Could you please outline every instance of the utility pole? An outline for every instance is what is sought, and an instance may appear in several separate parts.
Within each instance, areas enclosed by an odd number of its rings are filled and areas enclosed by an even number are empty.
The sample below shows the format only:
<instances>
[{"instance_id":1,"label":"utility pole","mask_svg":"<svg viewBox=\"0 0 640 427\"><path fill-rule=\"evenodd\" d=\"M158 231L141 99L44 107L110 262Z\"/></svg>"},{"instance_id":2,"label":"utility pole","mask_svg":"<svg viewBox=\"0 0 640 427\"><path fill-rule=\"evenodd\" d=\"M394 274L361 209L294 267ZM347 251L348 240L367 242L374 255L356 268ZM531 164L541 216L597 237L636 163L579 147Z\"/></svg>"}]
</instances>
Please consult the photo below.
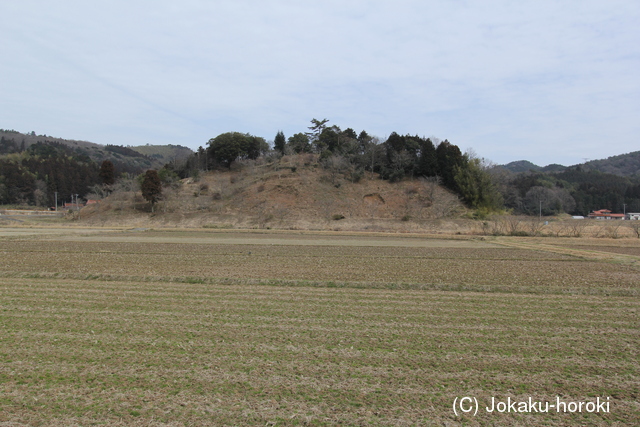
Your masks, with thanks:
<instances>
[{"instance_id":1,"label":"utility pole","mask_svg":"<svg viewBox=\"0 0 640 427\"><path fill-rule=\"evenodd\" d=\"M541 222L541 215L542 209L541 204L542 206L542 202L543 201L539 200L539 219Z\"/></svg>"},{"instance_id":2,"label":"utility pole","mask_svg":"<svg viewBox=\"0 0 640 427\"><path fill-rule=\"evenodd\" d=\"M76 209L79 210L78 198L78 194L75 194L76 198Z\"/></svg>"},{"instance_id":3,"label":"utility pole","mask_svg":"<svg viewBox=\"0 0 640 427\"><path fill-rule=\"evenodd\" d=\"M57 213L57 206L58 208L57 202L57 198L58 192L54 192L55 198L55 210Z\"/></svg>"}]
</instances>

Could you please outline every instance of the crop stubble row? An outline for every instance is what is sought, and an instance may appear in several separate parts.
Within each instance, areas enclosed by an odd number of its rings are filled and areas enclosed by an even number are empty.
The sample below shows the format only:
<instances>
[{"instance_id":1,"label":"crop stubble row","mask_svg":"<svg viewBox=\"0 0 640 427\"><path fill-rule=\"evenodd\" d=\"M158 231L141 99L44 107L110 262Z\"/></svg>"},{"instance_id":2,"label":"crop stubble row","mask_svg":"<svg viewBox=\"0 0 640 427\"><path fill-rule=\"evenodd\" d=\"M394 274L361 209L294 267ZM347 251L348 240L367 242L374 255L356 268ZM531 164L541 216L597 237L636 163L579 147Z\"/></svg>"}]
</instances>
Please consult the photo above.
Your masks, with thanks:
<instances>
[{"instance_id":1,"label":"crop stubble row","mask_svg":"<svg viewBox=\"0 0 640 427\"><path fill-rule=\"evenodd\" d=\"M533 397L550 400L557 395L576 400L609 395L615 400L614 412L584 418L567 415L483 417L479 422L507 425L633 424L638 418L639 303L636 297L557 295L235 285L134 281L141 276L350 281L361 283L395 282L473 284L504 287L508 290L550 288L626 289L635 296L640 278L633 266L581 260L570 256L522 249L310 246L183 244L161 244L126 242L59 242L43 240L4 240L0 252L0 316L0 420L45 425L104 422L115 425L152 425L164 422L180 425L317 424L431 425L455 422L451 409L453 397L470 394L486 400L491 396ZM117 275L132 278L127 281L94 281L62 279L21 279L10 275L26 273Z\"/></svg>"},{"instance_id":2,"label":"crop stubble row","mask_svg":"<svg viewBox=\"0 0 640 427\"><path fill-rule=\"evenodd\" d=\"M0 252L0 271L19 273L29 272L44 273L131 276L217 278L388 283L448 284L500 287L504 289L524 287L556 289L616 289L631 293L636 292L640 277L640 273L636 267L586 261L565 255L510 248L490 248L476 249L454 248L321 247L307 246L224 245L68 242L4 241Z\"/></svg>"},{"instance_id":3,"label":"crop stubble row","mask_svg":"<svg viewBox=\"0 0 640 427\"><path fill-rule=\"evenodd\" d=\"M359 424L365 422L386 425L443 422L451 419L450 400L462 393L475 393L479 398L532 395L551 399L557 394L577 399L595 395L615 395L616 413L591 417L596 421L630 421L639 415L633 403L637 396L639 336L637 328L638 302L633 298L512 295L446 292L293 288L156 283L106 282L1 278L2 307L2 417L16 416L25 421L46 420L51 423L74 419L86 422L96 419L178 421L182 423L264 423L268 421ZM561 425L568 419L551 415L543 419ZM540 417L524 423L540 424ZM508 424L521 418L504 418Z\"/></svg>"}]
</instances>

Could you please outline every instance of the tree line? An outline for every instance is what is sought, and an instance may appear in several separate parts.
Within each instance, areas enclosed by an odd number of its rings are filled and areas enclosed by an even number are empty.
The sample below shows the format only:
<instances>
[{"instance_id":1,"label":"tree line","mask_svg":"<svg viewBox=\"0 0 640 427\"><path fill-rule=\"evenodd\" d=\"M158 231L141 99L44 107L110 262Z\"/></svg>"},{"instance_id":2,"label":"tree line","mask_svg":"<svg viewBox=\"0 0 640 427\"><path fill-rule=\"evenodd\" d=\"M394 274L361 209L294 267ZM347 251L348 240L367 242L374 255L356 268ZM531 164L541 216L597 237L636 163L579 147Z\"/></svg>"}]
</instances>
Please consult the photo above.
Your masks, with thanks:
<instances>
[{"instance_id":1,"label":"tree line","mask_svg":"<svg viewBox=\"0 0 640 427\"><path fill-rule=\"evenodd\" d=\"M576 167L559 172L540 172L510 173L477 157L472 153L462 153L459 147L447 140L441 141L410 134L403 135L393 132L384 140L368 134L364 129L359 134L351 128L342 129L326 120L312 119L307 131L293 134L287 138L282 131L278 131L273 140L272 150L263 138L235 132L221 134L209 140L206 148L200 147L177 173L183 177L196 169L230 168L233 162L242 159L255 159L261 156L313 153L319 156L320 162L327 169L343 169L355 182L366 172L375 173L382 179L392 182L423 177L434 179L456 194L480 216L493 212L504 210L519 214L538 215L554 215L562 213L585 216L595 209L609 209L616 212L629 211L640 212L640 181L638 177L624 177Z\"/></svg>"},{"instance_id":2,"label":"tree line","mask_svg":"<svg viewBox=\"0 0 640 427\"><path fill-rule=\"evenodd\" d=\"M518 213L531 214L553 215L561 213L566 213L585 216L594 210L605 209L620 213L625 212L640 212L640 180L636 177L625 177L593 170L586 170L580 165L558 172L527 172L514 175L506 174L499 170L495 171L497 181L502 182L499 186L505 202L505 207Z\"/></svg>"},{"instance_id":3,"label":"tree line","mask_svg":"<svg viewBox=\"0 0 640 427\"><path fill-rule=\"evenodd\" d=\"M0 204L21 204L43 206L52 206L54 202L54 192L59 194L59 201L69 200L72 194L84 195L88 192L90 187L100 182L99 175L99 165L87 156L79 154L65 145L57 143L44 143L40 142L30 146L26 150L7 155L0 158Z\"/></svg>"},{"instance_id":4,"label":"tree line","mask_svg":"<svg viewBox=\"0 0 640 427\"><path fill-rule=\"evenodd\" d=\"M226 132L212 138L181 164L168 164L154 173L139 175L138 188L147 180L143 193L152 206L161 196L162 186L215 168L228 169L239 160L253 160L263 157L276 159L284 155L313 153L326 170L346 176L353 182L357 182L367 173L375 174L381 179L395 182L406 179L427 178L441 184L458 195L479 216L506 209L515 213L552 215L564 212L577 215L586 215L591 211L605 208L614 211L640 212L640 182L637 178L623 177L575 167L556 173L544 172L512 173L489 164L472 153L463 153L454 143L409 134L403 135L393 132L384 140L371 135L364 130L358 133L352 129L329 124L329 120L312 119L307 131L293 134L287 138L282 131L277 131L271 145L262 137L240 132ZM19 143L3 136L0 140L0 204L53 205L53 192L58 192L62 200L72 194L85 195L97 191L96 186L104 186L99 194L105 194L123 172L132 172L105 160L100 164L79 150L57 142L38 142L25 149L24 140ZM118 156L147 158L126 147L109 145L104 149Z\"/></svg>"},{"instance_id":5,"label":"tree line","mask_svg":"<svg viewBox=\"0 0 640 427\"><path fill-rule=\"evenodd\" d=\"M93 159L88 155L89 151L80 147L73 147L60 142L47 140L39 141L26 147L24 138L18 142L13 138L2 135L0 139L0 204L42 206L53 206L55 202L55 193L57 193L59 204L72 199L72 195L84 198L88 195L92 197L101 197L106 196L117 179L126 175L127 180L145 170L145 166L151 163L146 156L126 147L114 145L106 145L103 150L113 155L113 161ZM165 169L163 176L167 179L172 179L171 171Z\"/></svg>"},{"instance_id":6,"label":"tree line","mask_svg":"<svg viewBox=\"0 0 640 427\"><path fill-rule=\"evenodd\" d=\"M392 182L422 177L432 178L460 196L472 208L487 212L499 210L503 207L502 196L495 185L483 161L468 153L462 153L459 147L447 140L439 141L415 135L401 135L393 131L384 142L364 130L358 133L351 128L342 129L336 125L328 125L329 120L312 119L307 131L294 134L287 138L282 131L278 131L273 140L273 150L264 138L237 132L227 132L210 139L206 148L201 147L176 172L183 178L199 170L209 170L217 168L230 168L233 162L243 159L256 159L261 156L273 155L277 156L310 153L317 154L320 162L326 169L338 169L348 174L353 182L360 180L365 172L375 173L382 179Z\"/></svg>"}]
</instances>

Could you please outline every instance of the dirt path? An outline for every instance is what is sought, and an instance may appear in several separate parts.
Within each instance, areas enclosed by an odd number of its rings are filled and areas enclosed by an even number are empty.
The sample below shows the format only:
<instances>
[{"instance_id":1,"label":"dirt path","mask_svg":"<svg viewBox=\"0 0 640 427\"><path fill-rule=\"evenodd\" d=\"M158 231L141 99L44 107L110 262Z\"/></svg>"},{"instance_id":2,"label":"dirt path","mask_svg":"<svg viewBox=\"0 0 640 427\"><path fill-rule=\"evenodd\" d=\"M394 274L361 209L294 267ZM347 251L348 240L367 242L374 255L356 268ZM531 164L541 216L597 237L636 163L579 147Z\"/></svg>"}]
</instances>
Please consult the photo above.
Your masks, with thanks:
<instances>
[{"instance_id":1,"label":"dirt path","mask_svg":"<svg viewBox=\"0 0 640 427\"><path fill-rule=\"evenodd\" d=\"M577 249L543 243L542 242L523 239L499 238L494 241L494 243L507 247L522 249L533 250L573 256L580 258L591 260L611 262L636 265L640 266L640 256L629 255L595 250Z\"/></svg>"},{"instance_id":2,"label":"dirt path","mask_svg":"<svg viewBox=\"0 0 640 427\"><path fill-rule=\"evenodd\" d=\"M450 239L445 236L430 236L426 235L340 232L318 232L245 230L161 229L133 228L71 227L0 227L0 238L40 238L48 240L65 241L124 243L177 243L200 244L259 245L313 246L354 246L377 247L450 248L495 248L500 247L492 243L475 239L464 238Z\"/></svg>"}]
</instances>

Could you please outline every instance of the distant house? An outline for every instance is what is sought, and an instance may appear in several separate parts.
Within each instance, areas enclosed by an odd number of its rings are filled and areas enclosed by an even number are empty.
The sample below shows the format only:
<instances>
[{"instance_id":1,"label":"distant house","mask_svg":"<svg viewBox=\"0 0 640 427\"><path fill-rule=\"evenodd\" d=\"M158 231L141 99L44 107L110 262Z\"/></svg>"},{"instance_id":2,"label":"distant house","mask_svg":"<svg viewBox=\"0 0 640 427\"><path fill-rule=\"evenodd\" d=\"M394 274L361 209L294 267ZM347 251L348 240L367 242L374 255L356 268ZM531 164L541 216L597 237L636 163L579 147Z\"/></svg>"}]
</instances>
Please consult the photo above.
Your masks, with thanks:
<instances>
[{"instance_id":1,"label":"distant house","mask_svg":"<svg viewBox=\"0 0 640 427\"><path fill-rule=\"evenodd\" d=\"M622 214L615 214L613 213L609 210L605 209L601 209L593 212L588 215L588 217L593 219L612 220L624 220L626 215Z\"/></svg>"},{"instance_id":2,"label":"distant house","mask_svg":"<svg viewBox=\"0 0 640 427\"><path fill-rule=\"evenodd\" d=\"M627 219L632 220L640 220L640 213L627 213Z\"/></svg>"},{"instance_id":3,"label":"distant house","mask_svg":"<svg viewBox=\"0 0 640 427\"><path fill-rule=\"evenodd\" d=\"M87 207L89 205L96 204L100 203L100 200L88 199L86 202Z\"/></svg>"}]
</instances>

